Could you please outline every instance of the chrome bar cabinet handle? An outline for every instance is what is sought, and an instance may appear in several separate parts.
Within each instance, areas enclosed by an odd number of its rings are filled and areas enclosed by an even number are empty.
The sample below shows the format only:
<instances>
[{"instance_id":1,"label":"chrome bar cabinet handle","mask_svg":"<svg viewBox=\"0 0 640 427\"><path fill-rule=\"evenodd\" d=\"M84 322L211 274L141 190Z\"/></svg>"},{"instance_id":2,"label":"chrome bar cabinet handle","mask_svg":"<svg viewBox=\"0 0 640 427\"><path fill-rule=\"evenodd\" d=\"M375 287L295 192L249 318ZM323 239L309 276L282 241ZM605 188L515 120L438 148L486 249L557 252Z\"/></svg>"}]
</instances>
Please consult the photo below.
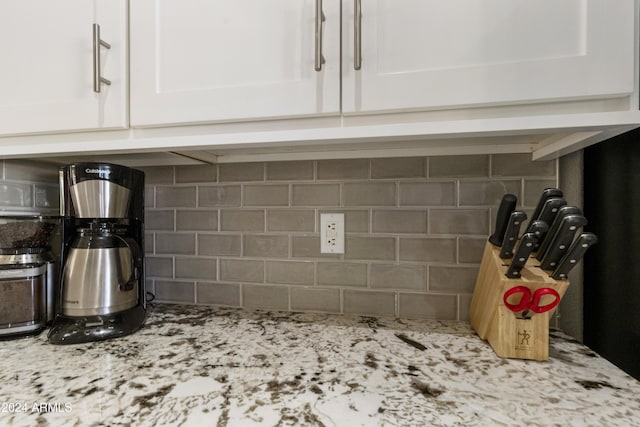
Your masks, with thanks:
<instances>
[{"instance_id":1,"label":"chrome bar cabinet handle","mask_svg":"<svg viewBox=\"0 0 640 427\"><path fill-rule=\"evenodd\" d=\"M315 19L315 71L321 71L323 65L325 61L322 51L323 33L323 23L325 19L322 6L322 0L316 0L315 3L316 12Z\"/></svg>"},{"instance_id":2,"label":"chrome bar cabinet handle","mask_svg":"<svg viewBox=\"0 0 640 427\"><path fill-rule=\"evenodd\" d=\"M100 48L103 47L110 49L112 45L100 39L100 26L94 23L93 26L93 84L95 93L101 93L101 84L111 85L111 81L101 76Z\"/></svg>"},{"instance_id":3,"label":"chrome bar cabinet handle","mask_svg":"<svg viewBox=\"0 0 640 427\"><path fill-rule=\"evenodd\" d=\"M362 60L362 29L361 25L362 21L362 17L361 0L354 0L354 70L361 70Z\"/></svg>"}]
</instances>

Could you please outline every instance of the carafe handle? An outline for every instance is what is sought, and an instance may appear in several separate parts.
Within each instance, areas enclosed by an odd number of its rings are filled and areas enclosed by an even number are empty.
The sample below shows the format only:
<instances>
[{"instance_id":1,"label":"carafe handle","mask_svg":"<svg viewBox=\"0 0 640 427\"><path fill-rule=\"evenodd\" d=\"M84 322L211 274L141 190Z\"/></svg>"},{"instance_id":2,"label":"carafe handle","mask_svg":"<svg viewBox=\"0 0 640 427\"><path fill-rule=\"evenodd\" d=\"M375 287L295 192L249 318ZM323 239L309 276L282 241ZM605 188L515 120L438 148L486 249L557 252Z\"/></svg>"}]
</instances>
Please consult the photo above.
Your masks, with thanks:
<instances>
[{"instance_id":1,"label":"carafe handle","mask_svg":"<svg viewBox=\"0 0 640 427\"><path fill-rule=\"evenodd\" d=\"M118 236L129 248L131 253L132 261L133 269L132 267L131 275L127 282L120 285L120 291L129 291L134 290L140 279L139 269L137 266L137 261L141 258L142 254L138 244L135 240L129 237L122 237Z\"/></svg>"}]
</instances>

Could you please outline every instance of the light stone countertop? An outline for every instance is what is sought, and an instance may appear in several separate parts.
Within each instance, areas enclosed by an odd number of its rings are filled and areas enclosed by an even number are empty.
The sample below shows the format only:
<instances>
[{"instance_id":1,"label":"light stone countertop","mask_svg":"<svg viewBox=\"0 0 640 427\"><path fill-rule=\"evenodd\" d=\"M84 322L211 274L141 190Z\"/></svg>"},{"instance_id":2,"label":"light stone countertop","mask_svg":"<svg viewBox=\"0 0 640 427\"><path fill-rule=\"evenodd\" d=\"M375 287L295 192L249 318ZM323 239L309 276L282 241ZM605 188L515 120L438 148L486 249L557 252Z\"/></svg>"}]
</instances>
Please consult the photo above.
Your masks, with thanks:
<instances>
[{"instance_id":1,"label":"light stone countertop","mask_svg":"<svg viewBox=\"0 0 640 427\"><path fill-rule=\"evenodd\" d=\"M476 426L522 425L601 426L640 426L640 383L579 343L559 333L552 332L549 361L539 362L499 358L466 322L412 321L370 317L254 311L198 306L157 305L151 309L144 328L131 336L104 342L57 347L46 342L46 334L0 343L0 426L249 426L253 425L400 426L447 425Z\"/></svg>"}]
</instances>

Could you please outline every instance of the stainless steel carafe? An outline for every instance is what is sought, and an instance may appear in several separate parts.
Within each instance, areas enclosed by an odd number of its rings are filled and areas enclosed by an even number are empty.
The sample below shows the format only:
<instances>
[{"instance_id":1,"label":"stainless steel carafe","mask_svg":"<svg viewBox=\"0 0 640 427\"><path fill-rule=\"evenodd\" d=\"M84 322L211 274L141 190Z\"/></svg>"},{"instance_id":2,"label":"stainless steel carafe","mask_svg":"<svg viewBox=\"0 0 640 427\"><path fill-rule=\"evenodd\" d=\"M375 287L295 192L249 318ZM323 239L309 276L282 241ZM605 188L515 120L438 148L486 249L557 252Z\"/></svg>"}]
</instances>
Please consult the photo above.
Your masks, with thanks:
<instances>
[{"instance_id":1,"label":"stainless steel carafe","mask_svg":"<svg viewBox=\"0 0 640 427\"><path fill-rule=\"evenodd\" d=\"M119 312L134 307L138 302L140 273L135 265L135 258L140 251L134 240L125 238L118 234L116 230L104 225L80 230L80 234L72 244L64 267L62 279L62 314L74 317L103 315Z\"/></svg>"}]
</instances>

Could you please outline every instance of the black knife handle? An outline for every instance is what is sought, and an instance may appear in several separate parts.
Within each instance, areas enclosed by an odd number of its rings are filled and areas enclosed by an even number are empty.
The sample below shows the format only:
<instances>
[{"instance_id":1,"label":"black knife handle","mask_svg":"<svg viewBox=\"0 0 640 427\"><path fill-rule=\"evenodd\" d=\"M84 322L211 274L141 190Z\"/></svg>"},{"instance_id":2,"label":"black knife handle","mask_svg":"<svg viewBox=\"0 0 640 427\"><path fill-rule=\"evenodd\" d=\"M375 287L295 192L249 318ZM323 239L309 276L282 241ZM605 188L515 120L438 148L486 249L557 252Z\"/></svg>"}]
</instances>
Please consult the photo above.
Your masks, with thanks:
<instances>
[{"instance_id":1,"label":"black knife handle","mask_svg":"<svg viewBox=\"0 0 640 427\"><path fill-rule=\"evenodd\" d=\"M489 237L489 242L496 246L502 246L504 236L511 213L514 211L517 203L517 197L512 194L505 194L502 198L496 217L496 222L494 230L494 234Z\"/></svg>"},{"instance_id":2,"label":"black knife handle","mask_svg":"<svg viewBox=\"0 0 640 427\"><path fill-rule=\"evenodd\" d=\"M563 219L551 243L547 252L541 261L540 267L544 270L553 270L558 266L559 262L567 252L572 243L574 237L579 228L587 224L587 221L585 217L581 215L566 215Z\"/></svg>"},{"instance_id":3,"label":"black knife handle","mask_svg":"<svg viewBox=\"0 0 640 427\"><path fill-rule=\"evenodd\" d=\"M553 197L547 200L545 203L538 219L544 221L548 224L552 224L556 216L561 208L567 205L566 199L558 198Z\"/></svg>"},{"instance_id":4,"label":"black knife handle","mask_svg":"<svg viewBox=\"0 0 640 427\"><path fill-rule=\"evenodd\" d=\"M527 217L526 213L522 211L515 211L511 213L504 237L499 258L511 258L513 255L513 249L518 238L521 225L526 219Z\"/></svg>"},{"instance_id":5,"label":"black knife handle","mask_svg":"<svg viewBox=\"0 0 640 427\"><path fill-rule=\"evenodd\" d=\"M539 242L545 237L549 229L549 226L547 222L538 219L538 220L531 221L527 230L527 233L533 233L536 237L536 242L534 245L533 252L535 252L539 246Z\"/></svg>"},{"instance_id":6,"label":"black knife handle","mask_svg":"<svg viewBox=\"0 0 640 427\"><path fill-rule=\"evenodd\" d=\"M510 265L505 275L509 278L521 278L521 271L524 267L529 257L533 250L535 244L538 239L533 231L524 234L520 241L518 248Z\"/></svg>"},{"instance_id":7,"label":"black knife handle","mask_svg":"<svg viewBox=\"0 0 640 427\"><path fill-rule=\"evenodd\" d=\"M538 219L547 223L550 227L553 222L558 212L562 207L566 206L567 202L563 199L558 197L551 197L545 201L544 205L542 209ZM543 234L539 236L539 239L534 248L534 252L538 252L541 244L544 240L549 230L547 229Z\"/></svg>"},{"instance_id":8,"label":"black knife handle","mask_svg":"<svg viewBox=\"0 0 640 427\"><path fill-rule=\"evenodd\" d=\"M556 280L563 280L567 279L569 271L579 262L589 248L598 242L597 235L589 232L581 234L574 242L565 256L561 259L551 277Z\"/></svg>"},{"instance_id":9,"label":"black knife handle","mask_svg":"<svg viewBox=\"0 0 640 427\"><path fill-rule=\"evenodd\" d=\"M551 198L563 198L563 193L560 189L556 188L547 188L543 190L543 191L537 205L531 218L532 222L539 219L543 219L540 216L544 205L547 200ZM525 232L531 232L530 227ZM550 220L545 222L550 223Z\"/></svg>"},{"instance_id":10,"label":"black knife handle","mask_svg":"<svg viewBox=\"0 0 640 427\"><path fill-rule=\"evenodd\" d=\"M564 217L568 215L582 215L581 211L578 207L572 206L562 206L558 211L554 219L553 223L550 224L550 228L546 235L544 240L541 242L536 254L536 259L541 260L543 259L551 244Z\"/></svg>"}]
</instances>

